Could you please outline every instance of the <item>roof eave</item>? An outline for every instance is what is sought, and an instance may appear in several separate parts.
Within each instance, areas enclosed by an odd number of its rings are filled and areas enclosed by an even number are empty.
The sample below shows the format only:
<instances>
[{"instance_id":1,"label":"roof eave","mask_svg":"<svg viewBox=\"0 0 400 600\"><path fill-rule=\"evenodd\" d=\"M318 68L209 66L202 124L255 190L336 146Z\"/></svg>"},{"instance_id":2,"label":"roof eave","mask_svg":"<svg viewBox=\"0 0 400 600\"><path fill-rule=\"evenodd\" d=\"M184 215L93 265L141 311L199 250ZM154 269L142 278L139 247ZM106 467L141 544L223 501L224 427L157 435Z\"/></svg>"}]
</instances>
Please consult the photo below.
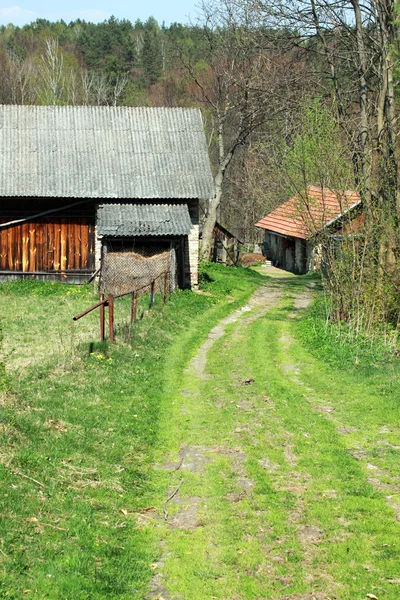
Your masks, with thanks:
<instances>
[{"instance_id":1,"label":"roof eave","mask_svg":"<svg viewBox=\"0 0 400 600\"><path fill-rule=\"evenodd\" d=\"M324 225L322 229L328 227L333 224L337 221L339 220L354 209L362 204L362 200L360 198L359 200L350 206L340 214L337 216L333 218L326 223Z\"/></svg>"},{"instance_id":2,"label":"roof eave","mask_svg":"<svg viewBox=\"0 0 400 600\"><path fill-rule=\"evenodd\" d=\"M294 235L281 233L269 228L265 227L258 227L258 228L283 238L290 239L301 239L306 240L309 239L305 236L300 234Z\"/></svg>"}]
</instances>

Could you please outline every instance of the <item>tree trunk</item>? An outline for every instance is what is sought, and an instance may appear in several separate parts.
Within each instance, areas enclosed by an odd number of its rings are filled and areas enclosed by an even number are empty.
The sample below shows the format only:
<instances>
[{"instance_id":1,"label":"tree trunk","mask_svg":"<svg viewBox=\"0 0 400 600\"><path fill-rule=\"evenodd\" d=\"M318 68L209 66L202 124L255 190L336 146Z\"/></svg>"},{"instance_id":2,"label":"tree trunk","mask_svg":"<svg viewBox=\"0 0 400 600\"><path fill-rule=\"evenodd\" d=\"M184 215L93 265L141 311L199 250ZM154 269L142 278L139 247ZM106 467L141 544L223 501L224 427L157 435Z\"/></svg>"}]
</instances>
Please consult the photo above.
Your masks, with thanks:
<instances>
[{"instance_id":1,"label":"tree trunk","mask_svg":"<svg viewBox=\"0 0 400 600\"><path fill-rule=\"evenodd\" d=\"M201 260L209 260L213 243L213 233L217 218L218 213L220 206L223 188L223 184L226 170L232 159L237 144L235 143L229 151L225 153L224 132L225 113L218 115L218 139L219 165L217 173L214 179L215 191L215 197L210 199L207 215L203 226L200 256Z\"/></svg>"},{"instance_id":2,"label":"tree trunk","mask_svg":"<svg viewBox=\"0 0 400 600\"><path fill-rule=\"evenodd\" d=\"M361 195L368 205L370 201L370 174L371 166L370 155L368 146L369 140L369 124L368 109L367 86L366 76L367 68L367 61L366 52L364 44L362 16L360 7L359 0L351 0L354 12L356 27L357 55L358 59L359 89L360 120L359 143L359 149L362 179L361 184Z\"/></svg>"},{"instance_id":3,"label":"tree trunk","mask_svg":"<svg viewBox=\"0 0 400 600\"><path fill-rule=\"evenodd\" d=\"M220 205L222 195L224 178L226 170L233 156L233 150L225 156L224 160L220 166L214 180L215 190L215 197L210 199L207 215L203 227L201 248L200 255L202 260L209 260L212 246L213 244L213 231L217 220L217 216Z\"/></svg>"},{"instance_id":4,"label":"tree trunk","mask_svg":"<svg viewBox=\"0 0 400 600\"><path fill-rule=\"evenodd\" d=\"M393 25L395 17L395 7L392 0L376 0L379 27L381 60L380 69L380 92L378 100L377 115L378 133L377 131L380 174L380 195L382 203L388 206L390 212L393 216L396 229L398 229L400 221L400 200L398 174L399 176L399 159L396 144L397 133L396 129L395 96L393 77L393 71L395 60L393 53L393 48L396 38L395 26Z\"/></svg>"}]
</instances>

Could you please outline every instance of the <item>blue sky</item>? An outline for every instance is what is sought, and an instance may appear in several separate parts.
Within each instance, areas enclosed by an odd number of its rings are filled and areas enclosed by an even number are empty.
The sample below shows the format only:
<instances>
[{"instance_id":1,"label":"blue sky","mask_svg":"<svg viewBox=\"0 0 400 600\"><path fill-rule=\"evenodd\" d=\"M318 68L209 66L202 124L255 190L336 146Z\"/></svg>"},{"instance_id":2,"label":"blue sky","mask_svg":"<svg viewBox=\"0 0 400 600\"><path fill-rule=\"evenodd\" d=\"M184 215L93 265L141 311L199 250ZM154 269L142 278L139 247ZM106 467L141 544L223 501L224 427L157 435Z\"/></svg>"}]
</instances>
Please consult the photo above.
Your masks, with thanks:
<instances>
[{"instance_id":1,"label":"blue sky","mask_svg":"<svg viewBox=\"0 0 400 600\"><path fill-rule=\"evenodd\" d=\"M0 25L11 23L21 26L39 18L46 18L52 21L63 19L68 22L77 18L95 22L103 21L113 15L120 19L125 18L134 22L137 19L145 20L150 16L154 16L160 24L164 21L167 25L172 22L187 23L190 17L194 22L199 11L195 6L199 4L199 0L148 0L144 2L135 2L131 0L127 2L120 0L82 0L78 1L74 0L57 2L47 0L25 1L15 1L0 0Z\"/></svg>"}]
</instances>

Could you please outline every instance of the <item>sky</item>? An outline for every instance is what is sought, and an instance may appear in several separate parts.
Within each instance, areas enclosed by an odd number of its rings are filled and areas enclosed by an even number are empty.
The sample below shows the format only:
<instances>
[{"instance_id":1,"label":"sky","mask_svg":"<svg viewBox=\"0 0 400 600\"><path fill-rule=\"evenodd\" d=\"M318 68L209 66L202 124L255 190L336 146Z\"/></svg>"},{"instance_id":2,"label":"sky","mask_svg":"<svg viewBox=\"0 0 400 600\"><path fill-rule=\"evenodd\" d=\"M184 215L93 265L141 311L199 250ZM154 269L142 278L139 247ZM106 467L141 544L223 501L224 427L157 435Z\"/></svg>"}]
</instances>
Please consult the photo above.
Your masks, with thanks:
<instances>
[{"instance_id":1,"label":"sky","mask_svg":"<svg viewBox=\"0 0 400 600\"><path fill-rule=\"evenodd\" d=\"M6 25L10 23L20 26L40 18L45 18L51 21L63 19L67 22L80 18L87 21L98 22L108 19L112 15L120 19L128 19L134 23L138 18L143 21L152 16L161 24L164 20L167 26L172 22L188 23L189 19L195 21L199 11L196 7L200 4L200 0L149 0L142 2L115 0L61 0L57 2L47 0L23 1L18 3L14 1L0 0L0 25Z\"/></svg>"}]
</instances>

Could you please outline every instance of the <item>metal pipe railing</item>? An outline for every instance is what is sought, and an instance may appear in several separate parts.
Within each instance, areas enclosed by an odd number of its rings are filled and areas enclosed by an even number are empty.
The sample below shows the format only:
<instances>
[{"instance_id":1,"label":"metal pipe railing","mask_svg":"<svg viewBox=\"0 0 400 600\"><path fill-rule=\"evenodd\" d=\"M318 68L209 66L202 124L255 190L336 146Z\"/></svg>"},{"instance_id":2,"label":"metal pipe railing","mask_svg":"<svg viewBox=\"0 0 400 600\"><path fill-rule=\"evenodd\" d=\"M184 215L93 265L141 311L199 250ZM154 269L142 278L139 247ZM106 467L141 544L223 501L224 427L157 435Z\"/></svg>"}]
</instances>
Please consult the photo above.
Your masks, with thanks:
<instances>
[{"instance_id":1,"label":"metal pipe railing","mask_svg":"<svg viewBox=\"0 0 400 600\"><path fill-rule=\"evenodd\" d=\"M135 324L137 317L137 305L138 293L149 286L148 283L140 287L118 295L108 294L107 299L104 293L100 293L100 301L94 304L74 317L73 320L77 321L99 307L100 311L100 337L101 341L105 341L105 307L108 307L109 311L109 335L110 343L114 342L114 300L120 298L131 295L131 305L130 322ZM163 301L165 304L167 298L169 282L169 271L167 271L162 273L150 282L150 307L154 306L155 290L155 283L160 277L164 276Z\"/></svg>"}]
</instances>

